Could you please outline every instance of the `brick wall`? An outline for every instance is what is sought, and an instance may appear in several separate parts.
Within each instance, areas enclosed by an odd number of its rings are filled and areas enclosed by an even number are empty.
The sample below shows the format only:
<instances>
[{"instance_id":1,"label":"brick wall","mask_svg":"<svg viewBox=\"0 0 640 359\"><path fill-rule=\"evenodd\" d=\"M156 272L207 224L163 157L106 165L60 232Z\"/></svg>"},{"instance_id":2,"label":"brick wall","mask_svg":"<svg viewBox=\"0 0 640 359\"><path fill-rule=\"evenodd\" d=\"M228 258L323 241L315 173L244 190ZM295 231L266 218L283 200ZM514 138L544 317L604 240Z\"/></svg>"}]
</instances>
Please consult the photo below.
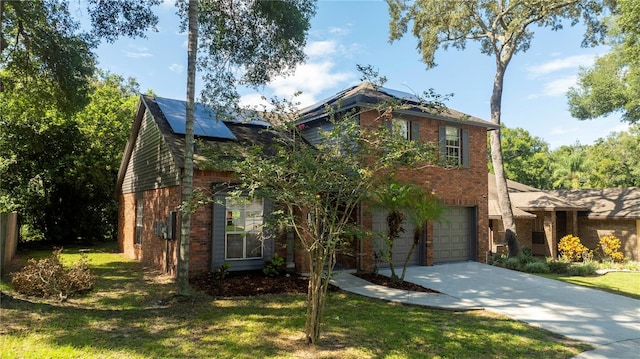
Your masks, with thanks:
<instances>
[{"instance_id":1,"label":"brick wall","mask_svg":"<svg viewBox=\"0 0 640 359\"><path fill-rule=\"evenodd\" d=\"M601 236L613 234L621 240L621 250L626 257L632 260L640 261L640 237L638 232L640 229L640 221L634 220L591 219L582 216L578 218L578 231L577 235L585 246L591 249L595 249Z\"/></svg>"},{"instance_id":2,"label":"brick wall","mask_svg":"<svg viewBox=\"0 0 640 359\"><path fill-rule=\"evenodd\" d=\"M460 123L458 126L469 131L469 142L470 164L469 168L446 168L435 165L429 166L421 170L413 169L398 172L399 178L414 182L435 193L445 205L452 206L477 207L477 213L477 252L475 256L476 260L484 262L489 249L488 230L488 216L487 147L487 129ZM403 118L420 122L420 141L430 142L437 146L439 134L439 126L452 125L443 121L403 115ZM427 266L433 264L433 249L432 245L433 225L428 223L427 228L427 237L425 258ZM376 126L380 124L377 111L367 111L360 116L360 126ZM370 218L362 224L367 228L371 228ZM364 270L372 266L365 257ZM364 246L365 253L371 249Z\"/></svg>"}]
</instances>

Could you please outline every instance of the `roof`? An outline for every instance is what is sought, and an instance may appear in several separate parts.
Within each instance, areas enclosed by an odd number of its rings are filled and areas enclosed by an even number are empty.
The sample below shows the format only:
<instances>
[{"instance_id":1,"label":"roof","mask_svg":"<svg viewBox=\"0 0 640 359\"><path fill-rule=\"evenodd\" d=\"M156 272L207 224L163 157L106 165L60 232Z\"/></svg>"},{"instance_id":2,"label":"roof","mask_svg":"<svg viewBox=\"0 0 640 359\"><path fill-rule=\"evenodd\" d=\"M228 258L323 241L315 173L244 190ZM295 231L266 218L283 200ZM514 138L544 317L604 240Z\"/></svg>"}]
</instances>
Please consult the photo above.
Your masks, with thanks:
<instances>
[{"instance_id":1,"label":"roof","mask_svg":"<svg viewBox=\"0 0 640 359\"><path fill-rule=\"evenodd\" d=\"M267 126L267 122L261 121L260 118L247 113L243 113L233 117L226 115L218 119L213 111L209 109L203 109L200 104L200 121L215 121L219 123L214 126L224 129L224 136L201 136L195 135L196 141L194 153L194 167L198 168L203 165L206 160L201 147L205 146L226 157L237 156L241 149L258 144L268 147L278 135ZM185 118L173 110L178 107L187 107L184 101L159 98L149 95L142 94L137 112L133 122L132 129L118 173L116 185L117 192L122 185L129 160L130 161L146 110L153 118L178 168L184 168L184 160L185 136L183 131ZM165 104L170 103L169 107L165 106L169 113L165 113L158 103L158 99ZM171 118L173 125L169 121L167 117Z\"/></svg>"},{"instance_id":2,"label":"roof","mask_svg":"<svg viewBox=\"0 0 640 359\"><path fill-rule=\"evenodd\" d=\"M558 190L549 192L568 201L589 208L588 218L599 219L640 219L640 187L628 187L626 188L584 189L582 190Z\"/></svg>"},{"instance_id":3,"label":"roof","mask_svg":"<svg viewBox=\"0 0 640 359\"><path fill-rule=\"evenodd\" d=\"M513 181L507 179L507 185L509 192L513 211L515 218L535 218L536 216L529 212L544 211L565 211L569 210L582 211L588 210L588 207L581 204L566 200L559 196L549 191L545 191ZM501 218L501 213L498 198L496 184L496 179L494 174L488 173L489 200L489 219L497 219Z\"/></svg>"},{"instance_id":4,"label":"roof","mask_svg":"<svg viewBox=\"0 0 640 359\"><path fill-rule=\"evenodd\" d=\"M436 111L423 103L417 96L409 93L382 87L377 87L368 82L363 82L358 85L349 88L339 92L329 98L307 107L303 109L298 113L302 116L301 124L323 118L327 115L326 107L330 106L337 110L344 111L357 107L372 108L381 103L387 101L399 101L405 105L409 105L408 108L393 111L395 112L430 118L438 119L454 123L465 124L482 127L492 130L500 127L491 122L480 119L449 108L445 108L441 111Z\"/></svg>"}]
</instances>

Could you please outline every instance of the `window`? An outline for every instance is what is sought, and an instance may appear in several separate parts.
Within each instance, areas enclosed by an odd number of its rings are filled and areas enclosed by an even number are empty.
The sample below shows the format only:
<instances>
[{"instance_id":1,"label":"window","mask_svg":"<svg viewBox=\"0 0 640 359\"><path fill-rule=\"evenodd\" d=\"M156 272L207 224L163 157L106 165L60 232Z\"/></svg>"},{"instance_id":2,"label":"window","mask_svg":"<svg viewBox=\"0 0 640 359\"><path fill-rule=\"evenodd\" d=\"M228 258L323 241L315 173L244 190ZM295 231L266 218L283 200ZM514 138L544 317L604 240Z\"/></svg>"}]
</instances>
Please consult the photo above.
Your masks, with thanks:
<instances>
[{"instance_id":1,"label":"window","mask_svg":"<svg viewBox=\"0 0 640 359\"><path fill-rule=\"evenodd\" d=\"M245 199L240 201L227 199L226 204L225 248L225 260L257 258L262 258L263 254L262 232L263 226L263 209L264 207L262 199L251 200Z\"/></svg>"},{"instance_id":2,"label":"window","mask_svg":"<svg viewBox=\"0 0 640 359\"><path fill-rule=\"evenodd\" d=\"M442 165L450 167L462 167L467 168L470 166L469 159L469 131L467 130L452 126L440 126L439 131L440 157L440 161Z\"/></svg>"},{"instance_id":3,"label":"window","mask_svg":"<svg viewBox=\"0 0 640 359\"><path fill-rule=\"evenodd\" d=\"M142 239L143 221L143 201L141 200L137 200L136 203L136 224L135 233L134 244L139 245L143 244L142 243Z\"/></svg>"},{"instance_id":4,"label":"window","mask_svg":"<svg viewBox=\"0 0 640 359\"><path fill-rule=\"evenodd\" d=\"M407 140L419 140L419 123L415 121L411 121L406 119L397 118L393 118L391 121L387 121L387 128L389 128L392 133L397 135Z\"/></svg>"},{"instance_id":5,"label":"window","mask_svg":"<svg viewBox=\"0 0 640 359\"><path fill-rule=\"evenodd\" d=\"M405 139L409 140L411 139L410 134L410 124L408 120L404 119L393 118L391 122L392 128L392 133L397 135Z\"/></svg>"},{"instance_id":6,"label":"window","mask_svg":"<svg viewBox=\"0 0 640 359\"><path fill-rule=\"evenodd\" d=\"M454 127L446 126L446 137L445 141L446 151L446 163L454 166L458 166L461 162L461 148L460 129Z\"/></svg>"}]
</instances>

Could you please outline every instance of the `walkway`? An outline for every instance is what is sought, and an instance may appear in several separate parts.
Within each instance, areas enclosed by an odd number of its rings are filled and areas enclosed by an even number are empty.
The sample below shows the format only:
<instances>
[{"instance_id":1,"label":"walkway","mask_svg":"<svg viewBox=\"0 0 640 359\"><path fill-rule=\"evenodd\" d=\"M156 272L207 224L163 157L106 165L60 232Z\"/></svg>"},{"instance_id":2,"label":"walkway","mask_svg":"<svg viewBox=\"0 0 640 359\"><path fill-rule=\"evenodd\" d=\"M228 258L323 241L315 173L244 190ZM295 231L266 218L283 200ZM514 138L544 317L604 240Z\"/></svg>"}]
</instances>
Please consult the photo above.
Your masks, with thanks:
<instances>
[{"instance_id":1,"label":"walkway","mask_svg":"<svg viewBox=\"0 0 640 359\"><path fill-rule=\"evenodd\" d=\"M640 300L633 299L597 290L474 262L461 262L430 266L417 266L408 268L405 280L438 291L442 294L408 292L374 285L344 272L337 275L332 281L344 290L366 296L435 308L454 310L487 309L547 330L596 346L596 350L583 353L576 357L582 359L617 358L640 358ZM381 274L386 275L390 274L381 269Z\"/></svg>"}]
</instances>

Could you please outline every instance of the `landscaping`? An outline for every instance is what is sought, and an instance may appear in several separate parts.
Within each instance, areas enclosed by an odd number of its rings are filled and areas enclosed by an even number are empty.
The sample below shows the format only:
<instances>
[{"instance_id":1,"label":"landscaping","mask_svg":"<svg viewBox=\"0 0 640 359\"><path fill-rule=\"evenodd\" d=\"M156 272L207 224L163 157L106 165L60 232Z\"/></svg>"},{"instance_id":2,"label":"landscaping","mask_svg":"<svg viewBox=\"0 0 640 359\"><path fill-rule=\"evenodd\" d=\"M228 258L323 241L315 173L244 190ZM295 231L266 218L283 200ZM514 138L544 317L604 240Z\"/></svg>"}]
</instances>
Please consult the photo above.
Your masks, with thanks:
<instances>
[{"instance_id":1,"label":"landscaping","mask_svg":"<svg viewBox=\"0 0 640 359\"><path fill-rule=\"evenodd\" d=\"M369 358L376 357L405 358L526 357L569 358L591 347L541 329L485 311L454 312L399 305L333 290L329 294L322 336L317 346L306 345L304 331L306 295L297 293L269 294L238 297L213 297L198 291L188 298L176 296L176 285L171 277L143 268L140 263L128 260L108 247L85 249L65 249L60 255L62 263L70 265L86 255L95 280L94 288L88 293L73 295L61 303L57 298L39 299L16 294L5 277L1 285L2 326L0 330L0 357L5 358L137 358L160 357L183 358L270 358ZM45 252L22 254L24 263L27 256L47 257Z\"/></svg>"},{"instance_id":2,"label":"landscaping","mask_svg":"<svg viewBox=\"0 0 640 359\"><path fill-rule=\"evenodd\" d=\"M620 245L619 239L613 236L604 236L596 249L589 249L582 244L579 238L572 235L567 235L561 239L558 246L560 254L559 259L543 258L533 256L530 249L524 248L522 254L516 257L509 257L505 255L494 255L491 259L491 264L509 269L538 275L570 283L594 288L640 300L640 263L633 261L626 260L619 251Z\"/></svg>"}]
</instances>

